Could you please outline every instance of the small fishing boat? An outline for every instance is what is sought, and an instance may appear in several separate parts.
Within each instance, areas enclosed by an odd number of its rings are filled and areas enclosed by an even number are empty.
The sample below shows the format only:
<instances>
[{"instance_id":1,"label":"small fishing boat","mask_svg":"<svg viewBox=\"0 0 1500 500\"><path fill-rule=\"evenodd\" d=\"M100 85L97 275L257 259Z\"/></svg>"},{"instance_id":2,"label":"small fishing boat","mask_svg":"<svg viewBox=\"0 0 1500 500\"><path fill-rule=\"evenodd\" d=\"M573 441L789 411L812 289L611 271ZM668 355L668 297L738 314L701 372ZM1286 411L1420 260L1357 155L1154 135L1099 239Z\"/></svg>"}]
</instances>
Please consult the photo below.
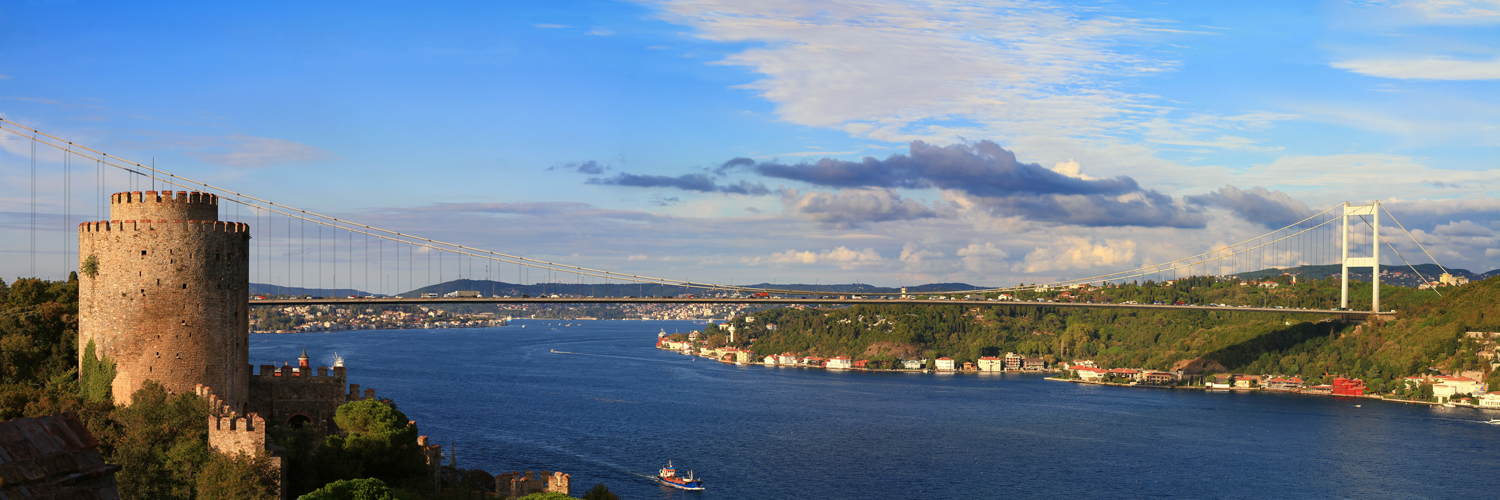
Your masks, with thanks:
<instances>
[{"instance_id":1,"label":"small fishing boat","mask_svg":"<svg viewBox=\"0 0 1500 500\"><path fill-rule=\"evenodd\" d=\"M704 490L701 479L695 479L691 470L686 478L677 476L676 471L669 459L669 464L660 470L656 480L664 485L685 490L698 491Z\"/></svg>"}]
</instances>

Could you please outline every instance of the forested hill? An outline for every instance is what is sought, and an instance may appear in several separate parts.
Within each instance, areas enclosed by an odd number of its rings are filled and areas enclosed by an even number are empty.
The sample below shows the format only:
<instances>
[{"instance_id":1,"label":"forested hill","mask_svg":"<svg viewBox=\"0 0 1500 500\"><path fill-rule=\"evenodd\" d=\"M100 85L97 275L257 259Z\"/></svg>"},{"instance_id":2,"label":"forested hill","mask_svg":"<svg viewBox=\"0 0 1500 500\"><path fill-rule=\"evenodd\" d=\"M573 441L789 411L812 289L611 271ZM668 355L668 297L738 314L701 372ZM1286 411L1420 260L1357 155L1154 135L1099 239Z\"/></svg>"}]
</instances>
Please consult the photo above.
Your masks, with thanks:
<instances>
[{"instance_id":1,"label":"forested hill","mask_svg":"<svg viewBox=\"0 0 1500 500\"><path fill-rule=\"evenodd\" d=\"M834 309L784 308L732 320L744 345L761 355L789 352L826 357L842 355L879 362L945 356L964 361L1011 352L1046 358L1050 362L1093 359L1104 366L1211 372L1233 372L1298 375L1315 380L1328 372L1389 381L1435 368L1451 371L1476 370L1495 375L1477 353L1487 348L1463 334L1468 331L1500 331L1500 277L1438 292L1382 286L1383 309L1399 309L1398 319L1384 324L1360 325L1321 315L1245 313L1230 307L1206 311L1168 311L1121 309L1087 309L964 303L939 306L895 304ZM1172 286L1136 285L1070 291L1073 300L1166 301L1189 299L1190 303L1328 308L1335 306L1339 291L1333 279L1269 288L1203 278L1179 280ZM1351 290L1351 308L1368 308L1369 284L1356 284ZM714 342L722 343L717 327L708 332ZM1059 291L1046 293L1053 300L1065 300Z\"/></svg>"}]
</instances>

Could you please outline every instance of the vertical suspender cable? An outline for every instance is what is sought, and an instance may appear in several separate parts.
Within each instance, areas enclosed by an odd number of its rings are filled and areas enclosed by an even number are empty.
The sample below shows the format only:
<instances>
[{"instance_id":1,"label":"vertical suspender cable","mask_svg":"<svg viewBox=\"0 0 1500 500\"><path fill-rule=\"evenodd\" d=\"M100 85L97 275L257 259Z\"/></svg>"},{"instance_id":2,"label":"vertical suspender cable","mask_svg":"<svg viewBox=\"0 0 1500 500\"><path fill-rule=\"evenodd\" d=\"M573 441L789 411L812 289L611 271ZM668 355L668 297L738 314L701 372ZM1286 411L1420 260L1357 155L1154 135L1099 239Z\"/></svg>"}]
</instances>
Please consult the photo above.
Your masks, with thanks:
<instances>
[{"instance_id":1,"label":"vertical suspender cable","mask_svg":"<svg viewBox=\"0 0 1500 500\"><path fill-rule=\"evenodd\" d=\"M31 150L30 164L31 172L30 186L31 190L30 206L31 212L30 247L30 276L34 278L37 277L36 268L36 196L37 189L36 170L36 141L34 134L30 146Z\"/></svg>"},{"instance_id":2,"label":"vertical suspender cable","mask_svg":"<svg viewBox=\"0 0 1500 500\"><path fill-rule=\"evenodd\" d=\"M66 229L71 225L71 178L70 157L69 153L71 146L71 141L68 148L63 154L64 188L63 204L64 211L63 252L63 277L66 279L71 268L70 261L70 246L67 239L71 236Z\"/></svg>"}]
</instances>

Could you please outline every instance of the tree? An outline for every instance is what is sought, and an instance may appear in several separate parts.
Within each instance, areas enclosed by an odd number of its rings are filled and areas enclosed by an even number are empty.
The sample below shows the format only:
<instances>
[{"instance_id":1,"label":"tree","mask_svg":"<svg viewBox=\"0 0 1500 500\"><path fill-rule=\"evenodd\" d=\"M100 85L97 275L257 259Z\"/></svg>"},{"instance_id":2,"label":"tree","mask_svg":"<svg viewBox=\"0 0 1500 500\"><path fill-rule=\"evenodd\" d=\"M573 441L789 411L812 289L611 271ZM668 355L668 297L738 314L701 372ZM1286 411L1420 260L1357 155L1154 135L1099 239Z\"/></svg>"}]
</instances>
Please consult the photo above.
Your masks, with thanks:
<instances>
[{"instance_id":1,"label":"tree","mask_svg":"<svg viewBox=\"0 0 1500 500\"><path fill-rule=\"evenodd\" d=\"M396 485L425 481L426 461L423 451L416 443L418 429L393 404L367 399L344 404L336 410L335 421L342 434L327 437L317 451L318 471L321 478L327 480L366 478L379 478Z\"/></svg>"},{"instance_id":2,"label":"tree","mask_svg":"<svg viewBox=\"0 0 1500 500\"><path fill-rule=\"evenodd\" d=\"M156 382L148 380L132 396L132 406L117 408L114 419L123 429L112 460L123 468L116 476L122 498L191 499L198 483L196 474L211 462L213 455L207 446L207 431L208 403L193 394L171 395Z\"/></svg>"},{"instance_id":3,"label":"tree","mask_svg":"<svg viewBox=\"0 0 1500 500\"><path fill-rule=\"evenodd\" d=\"M367 478L335 481L298 498L298 500L396 500L394 494L386 484L379 479Z\"/></svg>"},{"instance_id":4,"label":"tree","mask_svg":"<svg viewBox=\"0 0 1500 500\"><path fill-rule=\"evenodd\" d=\"M279 472L272 464L269 457L264 455L250 456L239 454L233 456L215 454L197 477L197 497L205 499L244 500L276 500L279 496L278 480Z\"/></svg>"},{"instance_id":5,"label":"tree","mask_svg":"<svg viewBox=\"0 0 1500 500\"><path fill-rule=\"evenodd\" d=\"M620 498L609 490L605 485L601 483L584 493L581 498L584 500L620 500Z\"/></svg>"},{"instance_id":6,"label":"tree","mask_svg":"<svg viewBox=\"0 0 1500 500\"><path fill-rule=\"evenodd\" d=\"M516 500L576 500L575 498L565 494L553 492L548 492L544 493L536 493L522 497Z\"/></svg>"}]
</instances>

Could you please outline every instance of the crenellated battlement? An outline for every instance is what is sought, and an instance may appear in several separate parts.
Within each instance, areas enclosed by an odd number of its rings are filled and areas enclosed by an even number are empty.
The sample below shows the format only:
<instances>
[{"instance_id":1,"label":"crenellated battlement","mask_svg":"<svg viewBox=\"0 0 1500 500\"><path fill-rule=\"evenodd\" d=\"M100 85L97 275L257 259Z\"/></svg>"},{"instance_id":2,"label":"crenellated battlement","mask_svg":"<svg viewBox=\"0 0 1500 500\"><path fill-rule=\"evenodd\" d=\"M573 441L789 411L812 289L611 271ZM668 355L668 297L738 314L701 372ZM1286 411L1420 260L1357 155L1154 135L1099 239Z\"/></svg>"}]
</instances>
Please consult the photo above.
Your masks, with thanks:
<instances>
[{"instance_id":1,"label":"crenellated battlement","mask_svg":"<svg viewBox=\"0 0 1500 500\"><path fill-rule=\"evenodd\" d=\"M187 220L210 221L218 220L219 200L217 194L183 191L134 191L116 193L111 196L110 219L119 220Z\"/></svg>"},{"instance_id":2,"label":"crenellated battlement","mask_svg":"<svg viewBox=\"0 0 1500 500\"><path fill-rule=\"evenodd\" d=\"M345 368L341 366L331 367L317 367L316 373L292 371L294 367L284 365L279 367L271 364L260 364L258 373L252 370L252 376L264 380L277 381L281 380L332 383L340 383L347 378Z\"/></svg>"},{"instance_id":3,"label":"crenellated battlement","mask_svg":"<svg viewBox=\"0 0 1500 500\"><path fill-rule=\"evenodd\" d=\"M79 228L80 233L119 231L135 231L176 230L206 232L233 233L249 233L248 224L228 221L206 220L122 220L96 221L80 223Z\"/></svg>"},{"instance_id":4,"label":"crenellated battlement","mask_svg":"<svg viewBox=\"0 0 1500 500\"><path fill-rule=\"evenodd\" d=\"M265 420L253 412L243 417L232 413L227 415L209 416L208 421L209 432L208 439L209 446L215 451L229 455L241 453L251 456L266 454L266 433Z\"/></svg>"},{"instance_id":5,"label":"crenellated battlement","mask_svg":"<svg viewBox=\"0 0 1500 500\"><path fill-rule=\"evenodd\" d=\"M205 399L208 403L210 416L231 415L235 413L234 409L220 398L214 394L211 387L201 384L195 384L194 393L201 398Z\"/></svg>"}]
</instances>

